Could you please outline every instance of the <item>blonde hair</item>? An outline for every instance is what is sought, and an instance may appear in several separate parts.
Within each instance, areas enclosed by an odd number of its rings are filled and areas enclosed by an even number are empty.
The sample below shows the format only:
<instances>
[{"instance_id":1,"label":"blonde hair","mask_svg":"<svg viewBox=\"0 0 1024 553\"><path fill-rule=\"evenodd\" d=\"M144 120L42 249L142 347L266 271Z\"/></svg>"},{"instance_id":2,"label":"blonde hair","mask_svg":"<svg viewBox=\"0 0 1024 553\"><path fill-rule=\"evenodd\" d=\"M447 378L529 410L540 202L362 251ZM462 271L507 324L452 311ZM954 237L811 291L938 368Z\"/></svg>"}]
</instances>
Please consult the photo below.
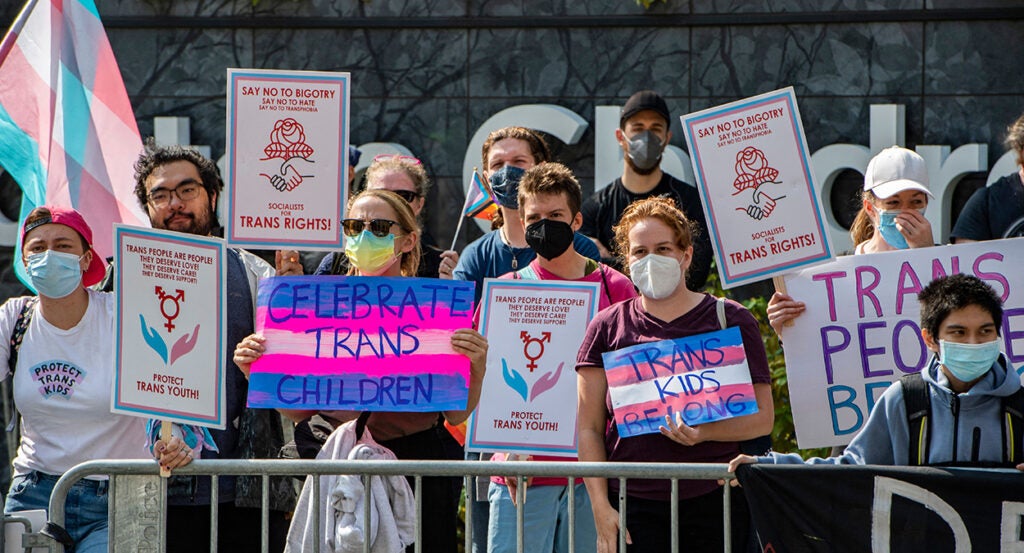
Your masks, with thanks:
<instances>
[{"instance_id":1,"label":"blonde hair","mask_svg":"<svg viewBox=\"0 0 1024 553\"><path fill-rule=\"evenodd\" d=\"M413 184L416 192L420 197L425 197L429 188L429 178L422 164L410 159L406 156L396 156L376 158L367 169L364 175L367 188L378 179L391 172L398 172L407 175Z\"/></svg>"},{"instance_id":2,"label":"blonde hair","mask_svg":"<svg viewBox=\"0 0 1024 553\"><path fill-rule=\"evenodd\" d=\"M396 215L396 221L406 234L416 233L416 241L411 251L402 253L401 262L401 275L406 276L417 276L421 253L419 238L420 229L409 203L393 192L380 189L373 189L363 191L352 197L348 203L349 210L354 206L356 202L365 197L372 197L382 200L392 208ZM358 271L355 266L350 265L347 275L357 275Z\"/></svg>"},{"instance_id":3,"label":"blonde hair","mask_svg":"<svg viewBox=\"0 0 1024 553\"><path fill-rule=\"evenodd\" d=\"M618 224L613 227L615 243L622 266L628 275L628 265L627 261L630 249L629 233L636 224L646 219L655 219L662 222L672 230L675 237L676 245L684 251L692 246L694 230L693 224L677 206L672 199L659 197L652 197L633 202L626 208L621 217Z\"/></svg>"},{"instance_id":4,"label":"blonde hair","mask_svg":"<svg viewBox=\"0 0 1024 553\"><path fill-rule=\"evenodd\" d=\"M854 246L871 239L875 230L875 226L863 205L863 201L869 201L873 203L879 198L871 191L863 191L861 196L862 202L861 206L850 228L850 233Z\"/></svg>"},{"instance_id":5,"label":"blonde hair","mask_svg":"<svg viewBox=\"0 0 1024 553\"><path fill-rule=\"evenodd\" d=\"M1013 150L1016 154L1016 163L1019 165L1024 165L1024 115L1021 115L1014 123L1007 127L1007 134L1004 143L1007 148Z\"/></svg>"}]
</instances>

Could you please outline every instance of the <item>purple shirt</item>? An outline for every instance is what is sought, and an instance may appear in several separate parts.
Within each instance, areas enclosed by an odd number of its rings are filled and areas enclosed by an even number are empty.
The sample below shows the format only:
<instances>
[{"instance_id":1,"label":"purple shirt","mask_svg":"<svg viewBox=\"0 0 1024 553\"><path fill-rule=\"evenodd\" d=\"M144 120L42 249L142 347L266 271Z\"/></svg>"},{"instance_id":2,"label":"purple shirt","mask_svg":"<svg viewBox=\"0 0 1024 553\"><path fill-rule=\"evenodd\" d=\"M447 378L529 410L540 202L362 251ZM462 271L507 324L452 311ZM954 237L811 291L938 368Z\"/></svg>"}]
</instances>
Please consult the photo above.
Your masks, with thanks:
<instances>
[{"instance_id":1,"label":"purple shirt","mask_svg":"<svg viewBox=\"0 0 1024 553\"><path fill-rule=\"evenodd\" d=\"M615 304L601 312L589 325L577 359L577 370L584 367L603 367L602 354L638 344L673 339L720 330L716 307L717 298L706 294L704 299L693 309L670 322L661 321L644 311L641 297ZM740 453L738 442L705 442L692 446L683 446L660 434L649 434L621 439L611 417L604 437L608 462L685 462L726 463ZM771 383L768 363L758 324L746 308L731 300L726 300L725 310L727 326L739 326L741 333L752 383ZM627 482L627 495L648 499L669 501L671 492L670 483L666 480L634 479ZM679 499L692 498L715 490L720 486L713 480L680 480ZM609 491L618 492L618 479L609 478ZM606 409L612 413L610 395L606 395Z\"/></svg>"}]
</instances>

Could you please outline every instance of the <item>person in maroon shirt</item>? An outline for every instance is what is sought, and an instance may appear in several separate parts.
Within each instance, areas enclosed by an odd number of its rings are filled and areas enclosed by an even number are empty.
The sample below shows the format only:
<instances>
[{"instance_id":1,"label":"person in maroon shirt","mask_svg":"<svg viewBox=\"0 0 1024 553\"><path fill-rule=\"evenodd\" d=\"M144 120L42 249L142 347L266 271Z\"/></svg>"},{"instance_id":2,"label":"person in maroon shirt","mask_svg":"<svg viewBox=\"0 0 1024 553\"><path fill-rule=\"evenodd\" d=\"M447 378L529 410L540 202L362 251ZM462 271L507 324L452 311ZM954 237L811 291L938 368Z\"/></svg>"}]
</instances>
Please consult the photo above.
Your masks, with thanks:
<instances>
[{"instance_id":1,"label":"person in maroon shirt","mask_svg":"<svg viewBox=\"0 0 1024 553\"><path fill-rule=\"evenodd\" d=\"M755 414L692 426L685 425L680 415L674 420L666 418L658 433L621 438L615 424L609 424L612 411L602 354L638 344L674 339L721 330L717 307L718 297L687 290L685 276L693 257L691 223L668 199L650 198L629 205L615 229L617 245L641 296L605 308L589 325L577 359L579 382L579 461L726 463L740 452L739 442L768 434L772 430L774 415L767 358L756 320L742 305L725 299L725 325L739 327L759 409ZM670 551L671 482L664 480L631 480L627 482L626 518L628 551L651 552ZM684 481L679 482L679 515L680 543L686 544L687 551L723 551L722 493L716 481ZM614 553L617 549L619 524L617 479L585 478L585 482L590 498L597 531L599 553ZM731 519L734 551L743 551L749 530L749 516L741 494L733 494Z\"/></svg>"}]
</instances>

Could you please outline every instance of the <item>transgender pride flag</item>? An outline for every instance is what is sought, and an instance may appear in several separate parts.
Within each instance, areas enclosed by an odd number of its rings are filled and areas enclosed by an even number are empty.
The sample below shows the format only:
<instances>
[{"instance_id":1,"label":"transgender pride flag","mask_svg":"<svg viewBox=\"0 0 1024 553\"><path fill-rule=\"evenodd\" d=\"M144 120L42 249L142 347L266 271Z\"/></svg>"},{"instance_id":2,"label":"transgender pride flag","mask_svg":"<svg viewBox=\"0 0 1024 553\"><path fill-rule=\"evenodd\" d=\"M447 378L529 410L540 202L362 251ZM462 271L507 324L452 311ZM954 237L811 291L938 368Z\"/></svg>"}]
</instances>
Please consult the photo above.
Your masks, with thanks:
<instances>
[{"instance_id":1,"label":"transgender pride flag","mask_svg":"<svg viewBox=\"0 0 1024 553\"><path fill-rule=\"evenodd\" d=\"M620 438L659 432L659 427L666 425L664 416L669 415L677 422L676 414L681 413L686 424L691 426L708 422L757 413L758 409L739 328L731 327L723 330L676 339L637 345L602 354L615 419Z\"/></svg>"},{"instance_id":2,"label":"transgender pride flag","mask_svg":"<svg viewBox=\"0 0 1024 553\"><path fill-rule=\"evenodd\" d=\"M134 197L133 165L142 149L139 133L115 58L92 0L29 0L0 44L0 163L23 190L21 220L34 208L46 204L74 207L82 212L93 231L96 251L105 258L113 255L112 224L118 222L149 227L148 219ZM14 263L23 281L22 264Z\"/></svg>"}]
</instances>

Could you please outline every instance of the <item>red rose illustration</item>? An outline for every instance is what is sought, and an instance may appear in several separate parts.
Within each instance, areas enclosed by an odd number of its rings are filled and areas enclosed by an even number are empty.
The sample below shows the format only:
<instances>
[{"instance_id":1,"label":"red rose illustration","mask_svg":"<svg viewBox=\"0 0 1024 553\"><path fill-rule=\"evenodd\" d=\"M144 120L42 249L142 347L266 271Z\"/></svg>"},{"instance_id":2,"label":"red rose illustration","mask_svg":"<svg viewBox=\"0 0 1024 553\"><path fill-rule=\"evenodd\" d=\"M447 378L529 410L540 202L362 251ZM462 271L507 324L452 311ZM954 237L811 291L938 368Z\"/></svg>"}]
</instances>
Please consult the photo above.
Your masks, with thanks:
<instances>
[{"instance_id":1,"label":"red rose illustration","mask_svg":"<svg viewBox=\"0 0 1024 553\"><path fill-rule=\"evenodd\" d=\"M268 158L274 158L289 159L295 157L308 158L315 151L305 143L305 135L303 126L291 117L282 120L278 120L270 134L270 143L264 151Z\"/></svg>"},{"instance_id":2,"label":"red rose illustration","mask_svg":"<svg viewBox=\"0 0 1024 553\"><path fill-rule=\"evenodd\" d=\"M768 166L767 159L762 151L754 147L746 147L736 155L735 169L737 176L734 185L738 192L751 188L755 188L765 182L774 181L778 176L778 171Z\"/></svg>"}]
</instances>

